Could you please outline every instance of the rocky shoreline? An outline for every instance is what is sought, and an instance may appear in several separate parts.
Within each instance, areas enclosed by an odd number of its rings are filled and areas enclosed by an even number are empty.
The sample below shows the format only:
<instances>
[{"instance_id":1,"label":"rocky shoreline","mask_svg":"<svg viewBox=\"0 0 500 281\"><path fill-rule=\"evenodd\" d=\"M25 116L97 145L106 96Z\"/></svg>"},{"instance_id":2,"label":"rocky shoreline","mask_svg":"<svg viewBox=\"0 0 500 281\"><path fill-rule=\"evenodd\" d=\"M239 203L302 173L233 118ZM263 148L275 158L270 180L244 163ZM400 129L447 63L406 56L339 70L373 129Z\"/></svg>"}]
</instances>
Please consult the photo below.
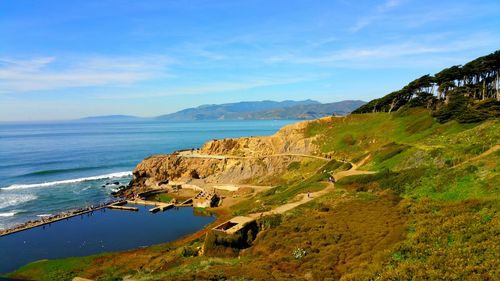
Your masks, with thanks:
<instances>
[{"instance_id":1,"label":"rocky shoreline","mask_svg":"<svg viewBox=\"0 0 500 281\"><path fill-rule=\"evenodd\" d=\"M117 191L116 195L125 198L133 198L139 193L160 188L170 182L192 183L199 186L219 184L245 184L266 185L270 183L275 176L285 173L292 162L311 161L321 158L319 148L314 137L304 138L304 133L310 121L304 121L287 125L271 136L231 138L207 141L201 148L176 151L170 154L154 155L146 158L137 165L133 172L133 177L129 185ZM327 121L335 117L324 117L320 121Z\"/></svg>"}]
</instances>

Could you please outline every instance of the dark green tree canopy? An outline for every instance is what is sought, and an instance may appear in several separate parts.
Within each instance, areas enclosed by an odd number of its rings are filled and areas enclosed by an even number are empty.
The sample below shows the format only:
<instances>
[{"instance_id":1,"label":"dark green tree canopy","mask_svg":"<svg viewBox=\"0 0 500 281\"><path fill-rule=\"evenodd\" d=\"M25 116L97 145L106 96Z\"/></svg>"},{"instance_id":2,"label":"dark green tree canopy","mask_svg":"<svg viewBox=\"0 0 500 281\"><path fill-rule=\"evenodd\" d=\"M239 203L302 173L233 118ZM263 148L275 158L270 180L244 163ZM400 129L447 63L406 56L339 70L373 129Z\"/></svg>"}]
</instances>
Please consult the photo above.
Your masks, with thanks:
<instances>
[{"instance_id":1,"label":"dark green tree canopy","mask_svg":"<svg viewBox=\"0 0 500 281\"><path fill-rule=\"evenodd\" d=\"M456 65L444 69L432 76L428 74L420 77L412 81L401 89L390 93L383 97L375 99L355 110L353 113L386 112L390 112L398 110L403 107L407 107L422 106L433 109L443 115L443 118L438 117L439 120L444 121L455 118L461 112L466 109L468 110L468 116L476 116L470 120L484 119L496 114L490 110L480 113L471 113L473 108L484 108L486 104L498 109L498 105L500 102L499 83L500 85L500 49L493 53L475 59L463 65ZM446 110L447 107L451 112L445 113L441 110ZM491 102L483 102L491 99Z\"/></svg>"}]
</instances>

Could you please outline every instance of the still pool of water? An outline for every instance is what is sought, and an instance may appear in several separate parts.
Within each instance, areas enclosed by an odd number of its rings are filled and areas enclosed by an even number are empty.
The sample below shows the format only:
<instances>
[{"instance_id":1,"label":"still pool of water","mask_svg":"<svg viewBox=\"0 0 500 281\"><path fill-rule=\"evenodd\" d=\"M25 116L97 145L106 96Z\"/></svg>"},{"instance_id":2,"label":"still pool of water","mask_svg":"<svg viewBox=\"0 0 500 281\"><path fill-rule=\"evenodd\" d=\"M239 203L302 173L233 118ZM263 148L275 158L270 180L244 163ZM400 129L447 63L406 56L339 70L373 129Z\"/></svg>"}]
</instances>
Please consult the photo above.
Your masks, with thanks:
<instances>
[{"instance_id":1,"label":"still pool of water","mask_svg":"<svg viewBox=\"0 0 500 281\"><path fill-rule=\"evenodd\" d=\"M214 216L200 216L191 208L179 208L153 214L149 212L150 206L134 206L139 208L138 212L103 209L47 225L34 228L6 236L0 237L0 274L12 271L27 263L42 259L50 259L97 254L98 253L132 249L175 240L183 236L196 232L215 220Z\"/></svg>"}]
</instances>

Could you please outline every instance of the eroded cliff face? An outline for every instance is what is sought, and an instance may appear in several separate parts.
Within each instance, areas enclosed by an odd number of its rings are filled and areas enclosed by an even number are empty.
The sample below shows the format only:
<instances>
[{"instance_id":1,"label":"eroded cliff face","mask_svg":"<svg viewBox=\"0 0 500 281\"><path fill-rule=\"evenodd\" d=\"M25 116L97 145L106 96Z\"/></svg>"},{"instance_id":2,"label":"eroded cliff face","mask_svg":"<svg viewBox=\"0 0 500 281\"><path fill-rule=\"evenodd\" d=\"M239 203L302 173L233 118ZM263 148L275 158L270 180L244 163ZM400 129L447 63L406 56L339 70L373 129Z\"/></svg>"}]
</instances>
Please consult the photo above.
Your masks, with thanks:
<instances>
[{"instance_id":1,"label":"eroded cliff face","mask_svg":"<svg viewBox=\"0 0 500 281\"><path fill-rule=\"evenodd\" d=\"M213 140L206 143L201 149L191 153L176 153L165 155L156 155L147 158L137 165L133 173L133 179L130 185L130 189L121 195L130 196L135 193L158 187L165 183L174 181L179 182L188 182L193 179L207 183L264 183L274 176L283 173L291 162L301 160L301 156L296 154L315 154L318 150L317 146L313 143L313 139L304 137L304 131L309 121L305 121L283 127L275 135L264 137L250 137L234 139Z\"/></svg>"},{"instance_id":2,"label":"eroded cliff face","mask_svg":"<svg viewBox=\"0 0 500 281\"><path fill-rule=\"evenodd\" d=\"M317 145L313 144L313 138L304 138L304 132L308 123L314 121L303 121L294 124L288 125L279 130L276 134L266 137L247 137L235 139L231 139L215 140L207 142L201 149L201 153L212 154L232 155L239 156L252 156L256 157L261 156L266 156L276 154L311 154L318 151Z\"/></svg>"}]
</instances>

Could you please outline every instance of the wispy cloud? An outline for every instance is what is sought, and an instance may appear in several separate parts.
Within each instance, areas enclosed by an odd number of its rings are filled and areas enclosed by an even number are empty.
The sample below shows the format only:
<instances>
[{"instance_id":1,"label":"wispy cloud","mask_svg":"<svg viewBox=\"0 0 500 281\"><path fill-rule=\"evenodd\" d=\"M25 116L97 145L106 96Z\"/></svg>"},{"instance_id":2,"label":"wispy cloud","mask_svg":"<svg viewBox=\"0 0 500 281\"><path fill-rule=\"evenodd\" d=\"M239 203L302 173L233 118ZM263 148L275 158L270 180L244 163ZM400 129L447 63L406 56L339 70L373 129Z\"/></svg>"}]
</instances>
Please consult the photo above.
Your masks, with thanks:
<instances>
[{"instance_id":1,"label":"wispy cloud","mask_svg":"<svg viewBox=\"0 0 500 281\"><path fill-rule=\"evenodd\" d=\"M444 34L438 35L430 35L409 41L354 48L354 47L335 50L314 56L294 53L271 57L267 59L268 63L310 64L317 65L337 67L364 67L369 68L422 66L421 63L435 65L440 62L441 57L448 62L450 54L459 52L476 50L500 43L500 40L490 34L485 33L465 38L458 38L452 39L453 34L449 34L440 41L435 37L444 36ZM421 61L414 58L425 56L426 60Z\"/></svg>"},{"instance_id":2,"label":"wispy cloud","mask_svg":"<svg viewBox=\"0 0 500 281\"><path fill-rule=\"evenodd\" d=\"M218 82L197 84L190 86L186 86L166 88L152 91L146 91L142 90L139 92L121 93L118 97L113 94L97 94L95 97L99 99L124 99L147 98L174 96L183 96L198 95L213 94L233 92L237 92L259 88L281 85L287 85L310 81L317 80L325 77L322 75L305 75L300 77L295 76L293 77L257 77L246 79L242 78L231 81L224 81L222 80Z\"/></svg>"},{"instance_id":3,"label":"wispy cloud","mask_svg":"<svg viewBox=\"0 0 500 281\"><path fill-rule=\"evenodd\" d=\"M386 0L384 3L376 7L373 12L368 15L365 16L358 19L354 25L349 29L353 32L357 32L376 21L383 18L387 12L388 12L401 4L401 0Z\"/></svg>"},{"instance_id":4,"label":"wispy cloud","mask_svg":"<svg viewBox=\"0 0 500 281\"><path fill-rule=\"evenodd\" d=\"M417 45L408 43L404 43L402 44L391 44L362 48L349 48L331 52L330 53L318 56L302 56L290 55L271 57L268 62L284 62L300 64L317 64L330 65L339 62L348 62L372 60L400 57L402 56L415 55L439 52L443 50L442 48L438 47Z\"/></svg>"},{"instance_id":5,"label":"wispy cloud","mask_svg":"<svg viewBox=\"0 0 500 281\"><path fill-rule=\"evenodd\" d=\"M94 56L95 57L73 58L39 57L28 59L0 58L0 93L12 93L82 87L127 84L159 77L163 77L167 75L167 68L172 61L171 59L165 56L112 57Z\"/></svg>"}]
</instances>

